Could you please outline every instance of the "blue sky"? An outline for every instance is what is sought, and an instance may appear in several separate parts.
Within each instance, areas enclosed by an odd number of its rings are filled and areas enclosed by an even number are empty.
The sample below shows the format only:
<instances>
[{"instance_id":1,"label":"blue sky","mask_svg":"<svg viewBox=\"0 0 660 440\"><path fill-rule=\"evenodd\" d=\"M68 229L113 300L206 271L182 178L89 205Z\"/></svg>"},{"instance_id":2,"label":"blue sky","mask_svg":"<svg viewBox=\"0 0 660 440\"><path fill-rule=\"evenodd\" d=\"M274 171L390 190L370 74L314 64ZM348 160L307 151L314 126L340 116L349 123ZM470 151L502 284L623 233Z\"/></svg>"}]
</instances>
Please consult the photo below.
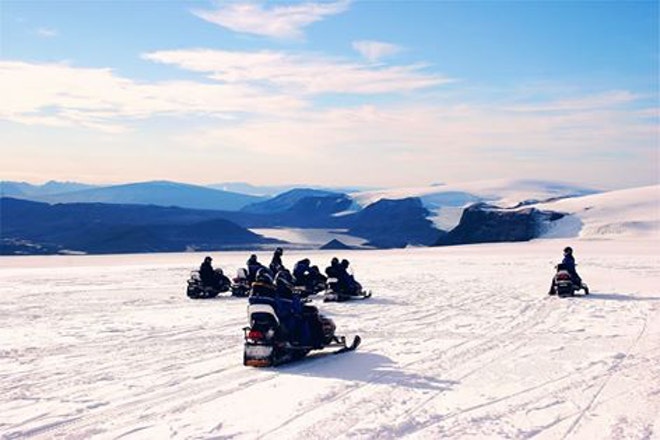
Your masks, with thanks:
<instances>
[{"instance_id":1,"label":"blue sky","mask_svg":"<svg viewBox=\"0 0 660 440\"><path fill-rule=\"evenodd\" d=\"M355 1L299 2L113 1L0 1L0 129L1 179L42 182L53 179L102 184L164 179L204 184L225 181L245 181L255 184L287 184L402 186L510 177L562 180L609 189L650 184L659 182L658 105L658 3L651 1Z\"/></svg>"}]
</instances>

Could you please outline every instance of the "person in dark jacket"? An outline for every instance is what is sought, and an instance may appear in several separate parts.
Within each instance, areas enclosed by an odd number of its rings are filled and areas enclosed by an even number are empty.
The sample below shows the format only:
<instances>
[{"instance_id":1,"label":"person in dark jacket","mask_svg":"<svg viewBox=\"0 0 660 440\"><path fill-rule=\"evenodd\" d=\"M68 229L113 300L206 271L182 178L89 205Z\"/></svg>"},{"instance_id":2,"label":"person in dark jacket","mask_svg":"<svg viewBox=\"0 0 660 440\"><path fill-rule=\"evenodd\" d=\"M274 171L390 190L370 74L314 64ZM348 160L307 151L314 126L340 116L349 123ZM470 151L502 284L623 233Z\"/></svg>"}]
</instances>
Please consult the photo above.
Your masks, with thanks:
<instances>
[{"instance_id":1,"label":"person in dark jacket","mask_svg":"<svg viewBox=\"0 0 660 440\"><path fill-rule=\"evenodd\" d=\"M343 259L339 265L340 269L339 273L340 275L340 282L345 285L347 289L347 293L355 295L360 293L362 289L361 284L355 280L354 276L348 272L348 268L350 264L347 259Z\"/></svg>"},{"instance_id":2,"label":"person in dark jacket","mask_svg":"<svg viewBox=\"0 0 660 440\"><path fill-rule=\"evenodd\" d=\"M292 300L294 295L293 292L294 282L293 278L290 272L286 269L282 269L275 275L274 282L276 287L276 291L279 297L282 298Z\"/></svg>"},{"instance_id":3,"label":"person in dark jacket","mask_svg":"<svg viewBox=\"0 0 660 440\"><path fill-rule=\"evenodd\" d=\"M336 278L338 277L339 265L339 261L337 257L333 257L330 264L325 270L325 272L328 278Z\"/></svg>"},{"instance_id":4,"label":"person in dark jacket","mask_svg":"<svg viewBox=\"0 0 660 440\"><path fill-rule=\"evenodd\" d=\"M261 268L265 268L265 266L261 264L258 260L256 255L252 254L247 261L247 272L248 281L251 283L255 281L257 273Z\"/></svg>"},{"instance_id":5,"label":"person in dark jacket","mask_svg":"<svg viewBox=\"0 0 660 440\"><path fill-rule=\"evenodd\" d=\"M575 259L573 255L573 251L571 247L566 247L563 252L564 256L561 264L562 264L569 273L570 274L574 284L580 286L582 283L581 277L577 274L576 267Z\"/></svg>"},{"instance_id":6,"label":"person in dark jacket","mask_svg":"<svg viewBox=\"0 0 660 440\"><path fill-rule=\"evenodd\" d=\"M272 259L269 266L270 269L273 274L277 274L280 270L284 269L284 266L282 262L283 249L279 246L274 252Z\"/></svg>"},{"instance_id":7,"label":"person in dark jacket","mask_svg":"<svg viewBox=\"0 0 660 440\"><path fill-rule=\"evenodd\" d=\"M206 256L203 262L200 266L199 272L201 281L203 285L208 286L219 289L226 285L229 285L229 279L223 275L221 269L214 269L212 265L212 257Z\"/></svg>"},{"instance_id":8,"label":"person in dark jacket","mask_svg":"<svg viewBox=\"0 0 660 440\"><path fill-rule=\"evenodd\" d=\"M570 274L573 284L580 287L584 287L581 278L577 272L576 267L575 259L573 255L573 250L570 246L564 248L563 253L563 259L561 263L556 267L559 269L563 268ZM554 294L556 285L555 284L555 278L553 278L549 294Z\"/></svg>"},{"instance_id":9,"label":"person in dark jacket","mask_svg":"<svg viewBox=\"0 0 660 440\"><path fill-rule=\"evenodd\" d=\"M305 286L308 284L310 264L310 260L307 258L299 261L294 265L293 271L293 275L296 285L300 285Z\"/></svg>"}]
</instances>

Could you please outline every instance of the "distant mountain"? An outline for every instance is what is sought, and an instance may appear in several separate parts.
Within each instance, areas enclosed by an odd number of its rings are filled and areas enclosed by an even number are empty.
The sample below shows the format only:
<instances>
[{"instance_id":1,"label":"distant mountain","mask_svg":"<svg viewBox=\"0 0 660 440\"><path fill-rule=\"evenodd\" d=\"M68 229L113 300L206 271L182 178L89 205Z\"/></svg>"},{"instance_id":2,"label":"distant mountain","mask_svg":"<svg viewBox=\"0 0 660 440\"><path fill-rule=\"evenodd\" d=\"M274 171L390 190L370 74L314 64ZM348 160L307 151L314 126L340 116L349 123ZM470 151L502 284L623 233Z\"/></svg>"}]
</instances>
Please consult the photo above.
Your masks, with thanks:
<instances>
[{"instance_id":1,"label":"distant mountain","mask_svg":"<svg viewBox=\"0 0 660 440\"><path fill-rule=\"evenodd\" d=\"M271 197L282 194L288 191L299 188L306 188L310 189L336 193L347 193L374 190L376 188L360 186L336 187L314 186L290 184L286 185L260 186L242 182L225 182L216 184L206 185L210 188L250 195L259 196L266 196Z\"/></svg>"},{"instance_id":2,"label":"distant mountain","mask_svg":"<svg viewBox=\"0 0 660 440\"><path fill-rule=\"evenodd\" d=\"M351 247L345 244L339 240L337 239L332 239L332 240L319 247L319 249L324 250L348 250L352 249Z\"/></svg>"},{"instance_id":3,"label":"distant mountain","mask_svg":"<svg viewBox=\"0 0 660 440\"><path fill-rule=\"evenodd\" d=\"M263 197L270 197L290 190L296 187L292 185L270 186L260 186L242 182L226 182L208 185L207 187L218 190Z\"/></svg>"},{"instance_id":4,"label":"distant mountain","mask_svg":"<svg viewBox=\"0 0 660 440\"><path fill-rule=\"evenodd\" d=\"M89 189L98 187L99 186L72 182L64 182L50 181L42 185L36 185L24 182L0 181L0 197L37 197L61 193L71 192Z\"/></svg>"},{"instance_id":5,"label":"distant mountain","mask_svg":"<svg viewBox=\"0 0 660 440\"><path fill-rule=\"evenodd\" d=\"M201 186L165 181L152 181L86 189L72 192L38 196L29 199L51 203L99 203L156 205L161 206L176 206L184 208L237 211L246 205L260 201L262 198L248 195L216 190Z\"/></svg>"},{"instance_id":6,"label":"distant mountain","mask_svg":"<svg viewBox=\"0 0 660 440\"><path fill-rule=\"evenodd\" d=\"M277 213L289 210L297 203L306 198L313 197L322 197L333 196L345 197L345 195L338 193L329 191L306 188L298 188L288 191L270 199L245 206L241 210L242 212L264 214L270 214Z\"/></svg>"},{"instance_id":7,"label":"distant mountain","mask_svg":"<svg viewBox=\"0 0 660 440\"><path fill-rule=\"evenodd\" d=\"M54 205L10 198L0 198L0 219L2 226L0 253L8 254L25 253L43 253L47 254L64 252L109 253L166 252L193 250L243 249L276 242L265 238L222 218L220 213L212 211L191 210L182 208L132 205L92 204L79 203Z\"/></svg>"},{"instance_id":8,"label":"distant mountain","mask_svg":"<svg viewBox=\"0 0 660 440\"><path fill-rule=\"evenodd\" d=\"M382 248L404 247L410 245L432 245L446 232L437 229L428 218L430 213L423 205L419 198L410 197L405 199L395 200L382 199L368 206L361 211L348 217L350 224L349 234L358 236L367 239L369 245Z\"/></svg>"}]
</instances>

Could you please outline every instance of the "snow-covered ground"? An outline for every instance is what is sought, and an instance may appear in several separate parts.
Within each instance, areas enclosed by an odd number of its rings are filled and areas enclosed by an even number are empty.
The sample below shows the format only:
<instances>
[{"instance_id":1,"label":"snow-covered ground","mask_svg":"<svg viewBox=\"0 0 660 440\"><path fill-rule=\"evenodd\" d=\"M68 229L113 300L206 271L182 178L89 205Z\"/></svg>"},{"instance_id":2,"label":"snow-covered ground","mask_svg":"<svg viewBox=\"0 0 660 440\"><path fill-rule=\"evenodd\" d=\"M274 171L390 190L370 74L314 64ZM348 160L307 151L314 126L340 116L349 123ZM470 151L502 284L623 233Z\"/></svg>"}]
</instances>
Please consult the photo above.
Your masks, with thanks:
<instances>
[{"instance_id":1,"label":"snow-covered ground","mask_svg":"<svg viewBox=\"0 0 660 440\"><path fill-rule=\"evenodd\" d=\"M360 334L364 340L357 352L313 357L277 368L259 369L242 367L242 330L246 320L246 299L189 300L184 294L187 274L201 262L204 254L176 254L99 256L0 257L0 438L203 439L347 439L531 438L546 439L659 439L660 429L660 241L656 238L550 239L530 242L384 251L287 251L283 261L289 266L304 255L324 267L333 255L350 258L358 279L375 293L370 300L353 303L317 303L322 312L334 318L339 334ZM574 247L580 273L593 290L591 296L562 299L546 295L554 267L567 243ZM215 264L232 273L244 263L249 253L212 253ZM261 251L260 259L267 262L270 255Z\"/></svg>"}]
</instances>

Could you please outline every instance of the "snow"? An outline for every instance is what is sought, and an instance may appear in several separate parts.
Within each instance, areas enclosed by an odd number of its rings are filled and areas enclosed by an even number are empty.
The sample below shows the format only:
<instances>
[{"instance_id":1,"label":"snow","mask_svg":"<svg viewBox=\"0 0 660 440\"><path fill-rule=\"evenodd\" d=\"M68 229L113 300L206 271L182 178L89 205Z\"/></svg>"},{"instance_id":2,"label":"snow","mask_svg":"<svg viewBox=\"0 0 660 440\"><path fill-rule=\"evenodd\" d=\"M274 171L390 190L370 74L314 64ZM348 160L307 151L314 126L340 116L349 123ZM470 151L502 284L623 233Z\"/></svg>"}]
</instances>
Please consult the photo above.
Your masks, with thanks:
<instances>
[{"instance_id":1,"label":"snow","mask_svg":"<svg viewBox=\"0 0 660 440\"><path fill-rule=\"evenodd\" d=\"M657 237L660 233L660 185L654 185L574 198L561 200L552 203L540 204L535 207L570 214L557 222L554 226L545 233L543 237L562 237L577 236L585 238L601 238L617 236L644 237L644 236Z\"/></svg>"},{"instance_id":2,"label":"snow","mask_svg":"<svg viewBox=\"0 0 660 440\"><path fill-rule=\"evenodd\" d=\"M284 261L288 267L304 255L323 268L334 255L351 260L357 278L375 293L371 299L353 303L316 303L322 312L336 320L338 334L361 334L363 343L356 352L335 356L312 355L305 360L276 368L259 369L242 366L242 328L246 323L246 299L189 300L185 295L185 281L206 255L197 253L144 255L0 257L0 434L1 438L222 439L384 439L493 438L584 439L660 438L660 269L658 239L615 236L607 239L547 239L528 242L381 251L286 251ZM580 274L591 286L591 296L562 299L546 295L553 269L567 243L574 247ZM243 265L250 252L212 253L216 265L230 274Z\"/></svg>"}]
</instances>

